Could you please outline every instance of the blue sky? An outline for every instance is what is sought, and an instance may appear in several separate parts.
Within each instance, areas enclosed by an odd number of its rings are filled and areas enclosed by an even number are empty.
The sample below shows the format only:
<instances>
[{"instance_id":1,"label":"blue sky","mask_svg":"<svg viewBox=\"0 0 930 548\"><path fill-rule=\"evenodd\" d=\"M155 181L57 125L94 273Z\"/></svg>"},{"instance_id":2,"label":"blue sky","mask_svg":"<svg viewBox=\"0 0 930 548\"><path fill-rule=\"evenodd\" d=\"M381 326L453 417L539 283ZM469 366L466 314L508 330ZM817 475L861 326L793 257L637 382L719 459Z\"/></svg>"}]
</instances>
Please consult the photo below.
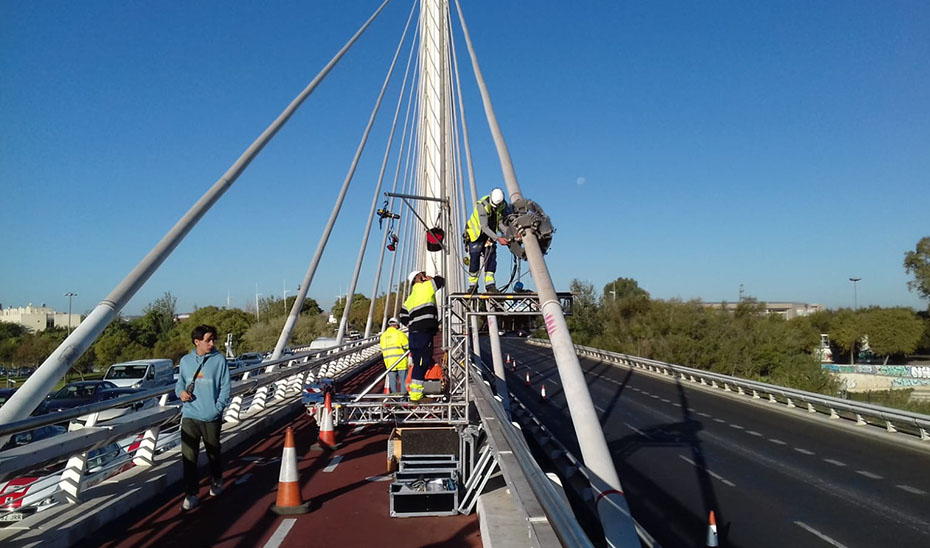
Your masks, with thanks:
<instances>
[{"instance_id":1,"label":"blue sky","mask_svg":"<svg viewBox=\"0 0 930 548\"><path fill-rule=\"evenodd\" d=\"M832 308L853 305L852 276L858 276L858 305L927 307L907 289L902 257L930 230L930 5L922 1L804 1L773 2L464 2L465 13L524 194L544 205L558 231L547 259L557 288L566 289L573 277L601 286L619 276L634 278L655 297L736 301L739 289L762 300L820 303ZM44 303L67 310L66 292L75 291L74 310L85 313L104 297L300 91L377 6L378 2L1 2L0 15L0 301L5 307ZM243 306L255 296L294 289L306 270L357 145L411 4L396 0L317 91L124 310L131 315L167 290L177 296L179 311L212 304ZM392 86L310 294L327 305L349 284L398 89ZM503 182L470 72L464 87L480 188L488 189ZM373 256L366 263L359 290L370 295Z\"/></svg>"}]
</instances>

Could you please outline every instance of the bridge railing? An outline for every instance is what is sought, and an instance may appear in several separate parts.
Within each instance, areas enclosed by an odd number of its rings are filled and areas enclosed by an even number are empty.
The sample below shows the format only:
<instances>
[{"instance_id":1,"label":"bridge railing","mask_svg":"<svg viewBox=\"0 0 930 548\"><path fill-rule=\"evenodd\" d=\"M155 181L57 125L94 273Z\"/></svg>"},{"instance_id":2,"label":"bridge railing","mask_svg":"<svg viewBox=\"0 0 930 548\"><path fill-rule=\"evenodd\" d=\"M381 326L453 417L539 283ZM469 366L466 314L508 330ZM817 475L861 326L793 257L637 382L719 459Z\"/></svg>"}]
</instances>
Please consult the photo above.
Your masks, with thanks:
<instances>
[{"instance_id":1,"label":"bridge railing","mask_svg":"<svg viewBox=\"0 0 930 548\"><path fill-rule=\"evenodd\" d=\"M823 415L835 420L847 420L859 426L880 428L890 433L897 433L930 442L930 416L798 390L761 382L748 380L707 371L575 344L575 349L579 356L587 356L614 365L626 366L695 383L712 389L716 389L752 399L764 401L794 409L804 409L811 414ZM548 341L540 339L529 339L528 343L546 347L550 346Z\"/></svg>"},{"instance_id":2,"label":"bridge railing","mask_svg":"<svg viewBox=\"0 0 930 548\"><path fill-rule=\"evenodd\" d=\"M87 452L120 440L143 433L143 439L133 458L135 465L151 465L157 447L159 435L165 426L180 420L181 403L167 401L175 389L173 385L152 389L129 396L0 425L0 435L17 433L52 424L71 423L69 432L0 452L0 480L4 480L67 460L61 486L69 501L79 501L84 476ZM236 397L252 394L253 405L235 421L248 419L252 411L288 401L302 390L304 383L322 375L338 380L352 374L381 356L375 337L363 340L351 341L339 347L305 352L277 360L237 369L233 376L255 375L232 383L231 396ZM158 405L125 414L98 424L100 413L158 397ZM274 388L270 395L257 409L254 402L259 390Z\"/></svg>"}]
</instances>

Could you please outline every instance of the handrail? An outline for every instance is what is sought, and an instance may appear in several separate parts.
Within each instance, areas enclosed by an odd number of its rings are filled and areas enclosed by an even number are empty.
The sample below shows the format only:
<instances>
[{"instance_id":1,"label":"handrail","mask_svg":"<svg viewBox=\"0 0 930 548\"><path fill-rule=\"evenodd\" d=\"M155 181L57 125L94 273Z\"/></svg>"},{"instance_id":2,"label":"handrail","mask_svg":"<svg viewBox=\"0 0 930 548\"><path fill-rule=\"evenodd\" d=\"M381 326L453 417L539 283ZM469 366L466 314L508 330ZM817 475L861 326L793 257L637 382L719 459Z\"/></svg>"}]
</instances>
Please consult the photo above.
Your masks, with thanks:
<instances>
[{"instance_id":1,"label":"handrail","mask_svg":"<svg viewBox=\"0 0 930 548\"><path fill-rule=\"evenodd\" d=\"M762 395L766 395L771 403L783 404L790 408L797 408L799 403L805 404L809 413L825 413L832 419L844 419L854 421L859 426L876 426L892 433L901 433L917 437L923 441L930 441L930 416L866 403L853 402L839 398L726 375L581 345L574 345L579 354L594 357L612 364L620 364L647 370L659 374L672 375L713 388L748 396L754 399L762 399ZM528 343L538 346L550 347L549 342L541 339L528 339ZM879 425L870 423L867 418L877 419L884 424Z\"/></svg>"}]
</instances>

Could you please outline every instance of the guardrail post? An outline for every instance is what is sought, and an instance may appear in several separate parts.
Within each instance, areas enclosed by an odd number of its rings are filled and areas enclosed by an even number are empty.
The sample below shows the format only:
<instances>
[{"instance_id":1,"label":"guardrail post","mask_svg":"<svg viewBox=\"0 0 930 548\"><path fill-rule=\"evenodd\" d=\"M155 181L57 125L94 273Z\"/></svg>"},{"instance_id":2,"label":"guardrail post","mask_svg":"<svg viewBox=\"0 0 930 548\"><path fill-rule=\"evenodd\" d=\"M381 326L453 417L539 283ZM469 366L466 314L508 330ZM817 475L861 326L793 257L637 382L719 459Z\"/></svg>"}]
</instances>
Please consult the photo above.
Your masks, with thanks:
<instances>
[{"instance_id":1,"label":"guardrail post","mask_svg":"<svg viewBox=\"0 0 930 548\"><path fill-rule=\"evenodd\" d=\"M157 441L160 431L160 427L156 426L145 431L139 447L136 451L132 462L137 466L151 466L154 462L154 457Z\"/></svg>"},{"instance_id":2,"label":"guardrail post","mask_svg":"<svg viewBox=\"0 0 930 548\"><path fill-rule=\"evenodd\" d=\"M752 391L752 395L753 399L761 399L759 395L757 390L753 389Z\"/></svg>"},{"instance_id":3,"label":"guardrail post","mask_svg":"<svg viewBox=\"0 0 930 548\"><path fill-rule=\"evenodd\" d=\"M857 425L861 425L863 426L868 424L860 413L856 413L856 423ZM922 432L923 434L923 428L922 430L921 428Z\"/></svg>"},{"instance_id":4,"label":"guardrail post","mask_svg":"<svg viewBox=\"0 0 930 548\"><path fill-rule=\"evenodd\" d=\"M891 433L893 433L897 432L897 428L893 425L891 421L886 419L886 430Z\"/></svg>"},{"instance_id":5,"label":"guardrail post","mask_svg":"<svg viewBox=\"0 0 930 548\"><path fill-rule=\"evenodd\" d=\"M808 412L811 413L817 413L817 411L814 407L810 402L807 402Z\"/></svg>"},{"instance_id":6,"label":"guardrail post","mask_svg":"<svg viewBox=\"0 0 930 548\"><path fill-rule=\"evenodd\" d=\"M795 408L796 406L792 398L788 397L787 400L787 407L791 408Z\"/></svg>"},{"instance_id":7,"label":"guardrail post","mask_svg":"<svg viewBox=\"0 0 930 548\"><path fill-rule=\"evenodd\" d=\"M838 419L842 418L840 416L833 407L830 407L830 414L829 418L832 419Z\"/></svg>"},{"instance_id":8,"label":"guardrail post","mask_svg":"<svg viewBox=\"0 0 930 548\"><path fill-rule=\"evenodd\" d=\"M775 403L777 404L778 402L774 395L775 394L769 393L769 400L771 403Z\"/></svg>"}]
</instances>

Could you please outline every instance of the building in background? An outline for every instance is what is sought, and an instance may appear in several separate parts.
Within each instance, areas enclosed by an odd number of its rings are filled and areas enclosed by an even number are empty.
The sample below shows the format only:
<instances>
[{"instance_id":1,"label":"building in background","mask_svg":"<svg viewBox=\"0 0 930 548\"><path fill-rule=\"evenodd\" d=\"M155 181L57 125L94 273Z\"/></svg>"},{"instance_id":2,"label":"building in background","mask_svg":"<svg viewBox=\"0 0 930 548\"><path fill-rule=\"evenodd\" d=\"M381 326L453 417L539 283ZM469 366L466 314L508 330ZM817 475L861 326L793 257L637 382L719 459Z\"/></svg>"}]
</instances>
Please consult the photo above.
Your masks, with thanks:
<instances>
[{"instance_id":1,"label":"building in background","mask_svg":"<svg viewBox=\"0 0 930 548\"><path fill-rule=\"evenodd\" d=\"M69 314L56 312L53 308L44 305L36 307L31 304L23 307L4 308L0 304L0 321L22 325L32 331L43 331L52 327L62 327L67 329L69 325ZM81 314L70 314L70 328L75 328L81 323Z\"/></svg>"},{"instance_id":2,"label":"building in background","mask_svg":"<svg viewBox=\"0 0 930 548\"><path fill-rule=\"evenodd\" d=\"M796 302L763 302L767 314L778 314L788 319L805 316L824 310L824 306L820 304L812 304ZM731 312L736 310L740 303L736 302L705 302L703 305L709 308L725 308Z\"/></svg>"}]
</instances>

